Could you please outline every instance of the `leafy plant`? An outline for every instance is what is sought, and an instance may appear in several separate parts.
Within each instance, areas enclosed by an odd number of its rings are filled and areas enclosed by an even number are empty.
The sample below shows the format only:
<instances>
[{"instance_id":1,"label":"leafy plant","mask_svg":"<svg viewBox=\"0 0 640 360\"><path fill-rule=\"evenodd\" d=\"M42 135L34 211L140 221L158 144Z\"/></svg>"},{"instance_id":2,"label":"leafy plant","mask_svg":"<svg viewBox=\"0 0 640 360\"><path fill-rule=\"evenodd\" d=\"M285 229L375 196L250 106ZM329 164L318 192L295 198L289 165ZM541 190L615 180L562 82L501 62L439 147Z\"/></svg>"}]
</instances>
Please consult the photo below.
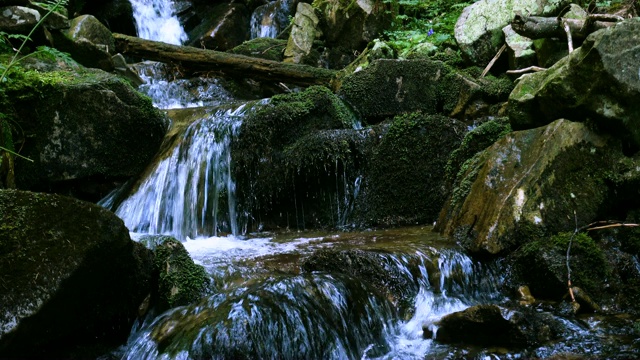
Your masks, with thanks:
<instances>
[{"instance_id":1,"label":"leafy plant","mask_svg":"<svg viewBox=\"0 0 640 360\"><path fill-rule=\"evenodd\" d=\"M15 52L7 64L0 64L0 70L2 73L0 76L0 84L9 81L8 77L9 71L20 62L26 58L40 54L49 54L53 56L59 56L66 61L70 59L69 55L63 53L55 49L44 46L38 47L36 51L22 56L23 49L29 41L30 42L34 33L50 14L63 8L67 5L68 0L50 0L44 4L49 11L34 25L28 35L18 34L11 34L4 32L0 32L0 47L9 48ZM32 160L15 152L13 148L13 143L8 128L6 119L0 117L0 124L2 127L2 145L0 145L0 150L32 162ZM21 41L21 44L17 50L11 46L11 39ZM0 98L3 97L4 86L0 86Z\"/></svg>"},{"instance_id":2,"label":"leafy plant","mask_svg":"<svg viewBox=\"0 0 640 360\"><path fill-rule=\"evenodd\" d=\"M440 46L453 41L453 33L456 22L462 10L471 2L456 2L452 0L383 0L390 5L391 11L394 15L394 20L391 29L385 32L389 44L400 55L408 53L417 46L423 43L428 42L436 46Z\"/></svg>"}]
</instances>

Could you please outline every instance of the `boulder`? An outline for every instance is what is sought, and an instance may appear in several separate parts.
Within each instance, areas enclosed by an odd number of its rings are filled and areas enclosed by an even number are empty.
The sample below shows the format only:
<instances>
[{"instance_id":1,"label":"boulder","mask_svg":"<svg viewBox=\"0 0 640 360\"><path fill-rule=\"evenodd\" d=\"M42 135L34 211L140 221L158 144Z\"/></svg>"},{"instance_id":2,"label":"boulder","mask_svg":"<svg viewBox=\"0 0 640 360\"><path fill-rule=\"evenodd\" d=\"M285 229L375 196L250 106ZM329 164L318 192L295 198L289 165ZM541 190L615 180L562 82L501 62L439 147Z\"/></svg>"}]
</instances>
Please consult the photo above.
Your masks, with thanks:
<instances>
[{"instance_id":1,"label":"boulder","mask_svg":"<svg viewBox=\"0 0 640 360\"><path fill-rule=\"evenodd\" d=\"M591 224L606 207L609 190L605 182L609 172L622 157L619 145L613 140L608 141L590 130L583 124L560 119L545 127L510 133L487 149L468 160L462 165L456 179L455 187L439 217L438 226L443 233L459 240L465 248L474 253L495 255L514 248L534 233L541 232L553 233L576 228L576 224Z\"/></svg>"},{"instance_id":2,"label":"boulder","mask_svg":"<svg viewBox=\"0 0 640 360\"><path fill-rule=\"evenodd\" d=\"M226 4L219 4L212 8L211 12L204 17L200 25L196 26L193 30L189 32L189 45L203 48L211 50L224 51L234 48L249 39L249 11L244 5L235 3L230 3Z\"/></svg>"},{"instance_id":3,"label":"boulder","mask_svg":"<svg viewBox=\"0 0 640 360\"><path fill-rule=\"evenodd\" d=\"M21 130L14 133L14 143L19 152L34 162L18 159L15 166L16 186L23 189L70 193L96 200L107 194L99 187L117 179L124 179L140 173L158 150L167 128L165 116L153 107L150 100L136 91L127 83L115 76L97 69L84 69L79 71L61 70L47 72L25 71L16 73L20 80L12 80L5 89L8 103L7 111Z\"/></svg>"},{"instance_id":4,"label":"boulder","mask_svg":"<svg viewBox=\"0 0 640 360\"><path fill-rule=\"evenodd\" d=\"M284 50L287 46L287 42L286 40L271 38L257 38L245 42L228 51L231 53L266 59L280 62L284 60Z\"/></svg>"},{"instance_id":5,"label":"boulder","mask_svg":"<svg viewBox=\"0 0 640 360\"><path fill-rule=\"evenodd\" d=\"M514 130L541 126L561 117L576 121L583 121L588 119L604 132L610 133L622 139L625 146L632 151L640 147L640 127L637 122L640 117L640 104L637 100L640 95L640 79L637 73L629 70L639 68L640 49L636 35L640 29L640 18L627 20L609 28L598 31L589 35L581 47L546 71L523 76L511 94L507 111Z\"/></svg>"},{"instance_id":6,"label":"boulder","mask_svg":"<svg viewBox=\"0 0 640 360\"><path fill-rule=\"evenodd\" d=\"M498 79L491 77L476 79L466 73L457 71L440 61L426 60L399 60L381 59L373 62L369 67L351 74L343 80L338 94L350 104L369 123L376 123L386 118L405 113L420 111L426 114L441 114L462 119L479 115L468 109L482 107L477 103L495 104L506 100L512 88L512 82L505 78Z\"/></svg>"},{"instance_id":7,"label":"boulder","mask_svg":"<svg viewBox=\"0 0 640 360\"><path fill-rule=\"evenodd\" d=\"M322 34L318 27L319 20L315 13L313 8L310 4L304 3L298 3L297 11L293 20L293 25L287 46L284 54L285 58L285 62L299 63L303 62L303 59L310 54L313 47L313 41Z\"/></svg>"},{"instance_id":8,"label":"boulder","mask_svg":"<svg viewBox=\"0 0 640 360\"><path fill-rule=\"evenodd\" d=\"M445 343L458 343L488 347L493 346L518 347L535 346L547 341L558 338L563 330L562 324L547 313L540 313L524 308L513 310L500 307L496 305L477 305L462 311L453 313L445 316L437 323L438 329L435 337L437 341Z\"/></svg>"},{"instance_id":9,"label":"boulder","mask_svg":"<svg viewBox=\"0 0 640 360\"><path fill-rule=\"evenodd\" d=\"M570 2L565 0L550 0L546 1L530 0L519 0L515 1L503 0L482 0L474 3L464 9L457 21L454 30L455 39L465 59L472 64L485 67L495 55L503 44L505 39L502 29L509 24L517 13L526 14L532 16L551 16L558 12Z\"/></svg>"},{"instance_id":10,"label":"boulder","mask_svg":"<svg viewBox=\"0 0 640 360\"><path fill-rule=\"evenodd\" d=\"M69 29L54 34L54 41L58 49L69 53L75 61L87 67L98 68L107 71L114 71L114 66L111 53L115 51L115 42L112 33L96 18L91 15L82 15L71 20Z\"/></svg>"},{"instance_id":11,"label":"boulder","mask_svg":"<svg viewBox=\"0 0 640 360\"><path fill-rule=\"evenodd\" d=\"M95 0L91 1L79 0L69 0L68 6L70 17L75 17L81 14L93 15L112 32L135 36L137 33L135 20L133 16L133 10L130 0Z\"/></svg>"},{"instance_id":12,"label":"boulder","mask_svg":"<svg viewBox=\"0 0 640 360\"><path fill-rule=\"evenodd\" d=\"M388 125L370 130L369 135L373 144L368 148L363 160L363 181L355 206L353 218L357 224L368 226L391 226L425 224L431 224L436 219L448 193L445 183L445 170L449 156L459 146L466 128L462 122L439 115L427 115L423 113L414 113L395 117Z\"/></svg>"},{"instance_id":13,"label":"boulder","mask_svg":"<svg viewBox=\"0 0 640 360\"><path fill-rule=\"evenodd\" d=\"M27 33L40 21L41 17L38 11L24 6L6 6L4 7L0 7L0 30L9 33Z\"/></svg>"},{"instance_id":14,"label":"boulder","mask_svg":"<svg viewBox=\"0 0 640 360\"><path fill-rule=\"evenodd\" d=\"M151 252L131 240L127 229L119 218L112 213L96 205L61 196L13 190L0 190L0 289L0 358L64 358L77 346L87 347L92 345L115 346L125 341L138 314L138 307L151 290L152 265ZM102 354L93 354L92 359Z\"/></svg>"}]
</instances>

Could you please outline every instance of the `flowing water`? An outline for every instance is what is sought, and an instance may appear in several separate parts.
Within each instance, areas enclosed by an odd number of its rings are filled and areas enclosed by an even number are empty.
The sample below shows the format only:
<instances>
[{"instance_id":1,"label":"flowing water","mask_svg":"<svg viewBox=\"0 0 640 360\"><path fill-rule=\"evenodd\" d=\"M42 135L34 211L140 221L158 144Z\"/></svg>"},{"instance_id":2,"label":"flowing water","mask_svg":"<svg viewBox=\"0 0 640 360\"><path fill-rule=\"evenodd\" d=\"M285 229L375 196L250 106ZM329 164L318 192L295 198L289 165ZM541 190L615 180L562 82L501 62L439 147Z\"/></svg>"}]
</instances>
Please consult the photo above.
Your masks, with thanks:
<instances>
[{"instance_id":1,"label":"flowing water","mask_svg":"<svg viewBox=\"0 0 640 360\"><path fill-rule=\"evenodd\" d=\"M445 315L479 304L504 304L510 300L500 290L504 279L499 264L482 264L465 255L456 245L432 232L430 226L389 230L324 233L297 232L277 233L248 233L244 225L249 214L238 214L234 180L231 175L229 144L237 134L245 114L268 100L236 103L215 79L173 80L165 76L171 71L160 65L148 63L139 66L140 73L148 82L139 89L152 97L156 106L167 111L172 119L172 126L158 158L135 184L130 184L103 200L102 205L115 210L131 231L134 239L146 234L168 234L180 239L196 263L203 265L211 278L209 293L196 303L172 309L162 314L151 313L134 326L127 344L113 354L125 359L444 359L543 358L561 352L604 354L635 354L637 344L626 338L631 321L621 318L617 324L594 317L564 320L567 340L527 349L488 349L439 344L432 337L438 330L437 321ZM182 31L168 34L177 22L170 1L132 1L140 35L151 39L180 44L186 39ZM353 184L344 184L346 197L337 203L337 225L344 225L362 179L357 177ZM376 276L350 263L330 264L331 257L345 255L360 259L373 259ZM320 254L329 254L327 267L309 260ZM379 286L378 278L386 279L385 286ZM264 36L261 29L256 36Z\"/></svg>"}]
</instances>

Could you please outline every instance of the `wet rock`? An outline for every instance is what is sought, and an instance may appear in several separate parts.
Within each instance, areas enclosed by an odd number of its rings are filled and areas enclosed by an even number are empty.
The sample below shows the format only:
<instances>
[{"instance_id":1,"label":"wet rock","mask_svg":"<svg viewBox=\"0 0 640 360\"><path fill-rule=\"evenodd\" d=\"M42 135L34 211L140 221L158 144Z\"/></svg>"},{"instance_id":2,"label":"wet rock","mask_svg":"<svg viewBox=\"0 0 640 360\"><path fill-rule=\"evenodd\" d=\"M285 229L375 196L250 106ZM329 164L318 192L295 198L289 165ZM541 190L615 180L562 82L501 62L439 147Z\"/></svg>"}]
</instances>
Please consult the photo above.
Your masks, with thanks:
<instances>
[{"instance_id":1,"label":"wet rock","mask_svg":"<svg viewBox=\"0 0 640 360\"><path fill-rule=\"evenodd\" d=\"M150 290L152 272L151 253L142 246L130 240L128 231L121 220L112 213L96 205L56 195L10 190L0 190L0 289L0 357L5 358L63 358L77 345L101 344L105 346L117 346L125 341L136 317L138 307Z\"/></svg>"},{"instance_id":2,"label":"wet rock","mask_svg":"<svg viewBox=\"0 0 640 360\"><path fill-rule=\"evenodd\" d=\"M502 0L481 0L465 8L456 22L454 33L457 43L464 57L472 64L484 67L495 55L504 42L504 35L501 30L509 24L517 13L526 14L532 16L551 16L568 4L568 1L560 0L539 1L531 0L506 1Z\"/></svg>"},{"instance_id":3,"label":"wet rock","mask_svg":"<svg viewBox=\"0 0 640 360\"><path fill-rule=\"evenodd\" d=\"M313 8L310 4L304 3L298 3L297 10L293 21L293 25L287 46L285 50L285 62L290 62L298 64L303 62L303 58L309 55L313 47L313 43L315 39L322 35L318 27L319 20L315 13Z\"/></svg>"},{"instance_id":4,"label":"wet rock","mask_svg":"<svg viewBox=\"0 0 640 360\"><path fill-rule=\"evenodd\" d=\"M518 287L517 291L518 299L520 305L530 305L534 303L535 299L531 294L529 287L525 285L526 286L522 286Z\"/></svg>"},{"instance_id":5,"label":"wet rock","mask_svg":"<svg viewBox=\"0 0 640 360\"><path fill-rule=\"evenodd\" d=\"M594 301L591 298L584 290L574 285L571 289L576 302L580 303L580 310L583 312L596 312L601 311L601 307Z\"/></svg>"},{"instance_id":6,"label":"wet rock","mask_svg":"<svg viewBox=\"0 0 640 360\"><path fill-rule=\"evenodd\" d=\"M403 268L398 266L392 254L380 252L357 250L347 250L321 249L303 260L301 267L304 271L309 272L319 271L334 274L343 274L366 282L397 305L405 309L412 305L412 301L419 289L418 284L414 278L414 274L420 274L418 259L412 264L415 268Z\"/></svg>"},{"instance_id":7,"label":"wet rock","mask_svg":"<svg viewBox=\"0 0 640 360\"><path fill-rule=\"evenodd\" d=\"M87 69L76 71L65 69L48 72L24 72L20 81L13 82L5 89L14 120L22 130L13 139L16 146L21 148L21 154L33 160L15 162L16 186L23 189L70 193L96 200L106 195L99 187L112 181L136 175L143 170L159 148L166 130L166 117L153 107L150 100L138 93L129 85L115 76L99 70Z\"/></svg>"},{"instance_id":8,"label":"wet rock","mask_svg":"<svg viewBox=\"0 0 640 360\"><path fill-rule=\"evenodd\" d=\"M483 346L498 346L515 347L534 346L558 337L562 330L562 325L549 314L536 312L525 309L510 310L494 305L477 305L463 311L450 314L444 317L437 323L438 329L436 335L436 340L445 343L458 343Z\"/></svg>"},{"instance_id":9,"label":"wet rock","mask_svg":"<svg viewBox=\"0 0 640 360\"><path fill-rule=\"evenodd\" d=\"M251 17L251 38L260 38L264 37L273 38L281 38L288 28L290 24L290 18L296 13L297 0L277 0L265 3L255 8Z\"/></svg>"},{"instance_id":10,"label":"wet rock","mask_svg":"<svg viewBox=\"0 0 640 360\"><path fill-rule=\"evenodd\" d=\"M202 297L209 283L209 279L203 267L194 263L192 259L180 241L168 236L147 236L140 240L154 251L154 268L158 275L158 284L156 305L159 312L175 307L194 303Z\"/></svg>"},{"instance_id":11,"label":"wet rock","mask_svg":"<svg viewBox=\"0 0 640 360\"><path fill-rule=\"evenodd\" d=\"M550 234L575 227L575 223L586 224L591 223L606 206L608 188L604 181L608 172L622 156L619 147L614 140L609 143L582 124L559 120L546 127L519 132L512 132L481 153L477 154L463 164L458 174L454 190L438 221L441 230L447 235L456 237L470 252L481 254L497 254L516 247L520 242L528 240L538 232Z\"/></svg>"},{"instance_id":12,"label":"wet rock","mask_svg":"<svg viewBox=\"0 0 640 360\"><path fill-rule=\"evenodd\" d=\"M640 29L640 19L634 18L620 23L610 28L590 34L581 47L546 71L523 76L510 96L509 101L508 112L513 129L525 129L547 124L561 117L577 121L588 119L604 132L613 134L624 140L624 144L632 150L640 147L640 131L636 120L640 118L640 105L636 100L640 92L640 80L637 73L627 70L638 68L638 59L640 49L637 45L636 35Z\"/></svg>"}]
</instances>

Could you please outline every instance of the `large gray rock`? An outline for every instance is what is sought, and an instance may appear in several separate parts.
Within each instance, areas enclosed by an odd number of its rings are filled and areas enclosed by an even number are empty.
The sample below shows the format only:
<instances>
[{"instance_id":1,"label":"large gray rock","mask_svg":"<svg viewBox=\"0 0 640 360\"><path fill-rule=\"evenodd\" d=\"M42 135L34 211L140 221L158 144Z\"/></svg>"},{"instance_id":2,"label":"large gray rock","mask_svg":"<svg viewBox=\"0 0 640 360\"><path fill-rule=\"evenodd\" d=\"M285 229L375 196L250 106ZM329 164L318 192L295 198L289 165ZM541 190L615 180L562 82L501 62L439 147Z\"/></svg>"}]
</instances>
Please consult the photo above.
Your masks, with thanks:
<instances>
[{"instance_id":1,"label":"large gray rock","mask_svg":"<svg viewBox=\"0 0 640 360\"><path fill-rule=\"evenodd\" d=\"M565 0L550 0L546 1L532 0L481 0L465 8L455 24L454 35L464 58L473 64L484 67L495 55L504 42L504 35L501 30L512 21L516 13L526 14L532 16L544 16L553 15L569 3Z\"/></svg>"},{"instance_id":2,"label":"large gray rock","mask_svg":"<svg viewBox=\"0 0 640 360\"><path fill-rule=\"evenodd\" d=\"M508 115L514 129L525 129L547 124L560 117L578 121L589 119L604 131L614 134L626 140L632 148L640 148L640 101L640 78L637 71L640 66L640 42L637 35L640 30L640 19L634 18L589 35L581 47L546 71L523 76L509 97Z\"/></svg>"},{"instance_id":3,"label":"large gray rock","mask_svg":"<svg viewBox=\"0 0 640 360\"><path fill-rule=\"evenodd\" d=\"M152 272L151 253L141 245L130 240L128 231L121 220L112 213L96 205L56 195L0 189L0 289L0 358L64 358L74 346L101 343L107 346L116 346L125 340L137 315L138 307L150 290Z\"/></svg>"},{"instance_id":4,"label":"large gray rock","mask_svg":"<svg viewBox=\"0 0 640 360\"><path fill-rule=\"evenodd\" d=\"M59 190L58 186L68 186L69 182L95 184L110 179L123 179L137 174L143 170L159 148L166 131L166 117L153 107L150 100L134 90L131 86L115 76L100 70L86 69L80 72L62 70L37 74L32 72L21 81L12 84L6 91L13 112L9 112L22 130L14 138L14 142L20 153L34 161L17 160L15 170L17 187L22 189L52 191Z\"/></svg>"},{"instance_id":5,"label":"large gray rock","mask_svg":"<svg viewBox=\"0 0 640 360\"><path fill-rule=\"evenodd\" d=\"M608 188L605 182L608 173L622 156L615 142L607 143L604 138L590 131L584 124L560 119L548 126L509 134L484 151L465 162L458 173L455 188L440 215L438 226L446 235L454 236L471 252L485 254L498 254L513 248L527 239L527 235L535 231L553 233L575 228L575 223L587 224L595 220L608 196Z\"/></svg>"},{"instance_id":6,"label":"large gray rock","mask_svg":"<svg viewBox=\"0 0 640 360\"><path fill-rule=\"evenodd\" d=\"M285 49L285 62L301 63L304 57L310 53L313 46L313 41L322 34L318 27L320 21L314 12L313 8L310 4L304 3L298 3L297 10L293 21L293 25L287 46Z\"/></svg>"}]
</instances>

